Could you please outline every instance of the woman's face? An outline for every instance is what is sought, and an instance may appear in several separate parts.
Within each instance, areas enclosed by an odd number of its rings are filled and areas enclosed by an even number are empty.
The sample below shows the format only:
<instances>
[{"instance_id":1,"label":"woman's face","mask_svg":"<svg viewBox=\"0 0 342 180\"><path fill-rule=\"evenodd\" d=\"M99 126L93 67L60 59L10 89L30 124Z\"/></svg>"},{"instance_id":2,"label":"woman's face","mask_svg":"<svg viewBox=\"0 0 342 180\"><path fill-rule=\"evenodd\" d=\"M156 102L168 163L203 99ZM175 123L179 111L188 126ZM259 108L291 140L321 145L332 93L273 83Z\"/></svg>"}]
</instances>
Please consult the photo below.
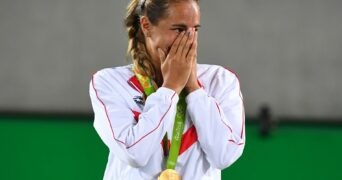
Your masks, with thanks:
<instances>
[{"instance_id":1,"label":"woman's face","mask_svg":"<svg viewBox=\"0 0 342 180\"><path fill-rule=\"evenodd\" d=\"M183 31L193 28L196 30L200 27L200 13L198 4L194 1L182 1L184 2L174 3L170 4L168 11L168 15L164 18L159 20L158 25L152 25L149 30L149 34L146 38L146 44L148 51L152 58L154 65L160 67L160 63L158 51L158 48L161 48L167 55L174 41L178 35Z\"/></svg>"}]
</instances>

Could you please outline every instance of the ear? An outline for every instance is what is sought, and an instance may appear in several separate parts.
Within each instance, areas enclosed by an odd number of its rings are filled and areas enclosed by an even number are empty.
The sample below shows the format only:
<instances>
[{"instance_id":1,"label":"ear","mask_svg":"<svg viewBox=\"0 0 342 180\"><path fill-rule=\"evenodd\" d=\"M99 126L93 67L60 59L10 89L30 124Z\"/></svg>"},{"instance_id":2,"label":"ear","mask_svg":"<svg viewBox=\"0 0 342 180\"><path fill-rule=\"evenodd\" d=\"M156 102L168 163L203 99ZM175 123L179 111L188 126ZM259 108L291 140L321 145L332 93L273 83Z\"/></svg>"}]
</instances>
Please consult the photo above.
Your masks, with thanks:
<instances>
[{"instance_id":1,"label":"ear","mask_svg":"<svg viewBox=\"0 0 342 180\"><path fill-rule=\"evenodd\" d=\"M143 32L145 36L146 37L150 37L152 25L147 16L142 16L140 19L140 25Z\"/></svg>"}]
</instances>

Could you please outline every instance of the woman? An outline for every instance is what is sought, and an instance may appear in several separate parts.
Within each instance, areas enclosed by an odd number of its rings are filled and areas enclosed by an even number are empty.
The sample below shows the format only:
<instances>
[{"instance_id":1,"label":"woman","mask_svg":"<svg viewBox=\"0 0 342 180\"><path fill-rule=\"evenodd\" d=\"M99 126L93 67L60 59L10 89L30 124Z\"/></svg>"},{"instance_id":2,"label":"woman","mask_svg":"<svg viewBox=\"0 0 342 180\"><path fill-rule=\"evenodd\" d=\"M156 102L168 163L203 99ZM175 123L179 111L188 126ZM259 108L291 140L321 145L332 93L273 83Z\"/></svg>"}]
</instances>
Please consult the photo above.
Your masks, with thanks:
<instances>
[{"instance_id":1,"label":"woman","mask_svg":"<svg viewBox=\"0 0 342 180\"><path fill-rule=\"evenodd\" d=\"M110 151L104 179L158 179L163 179L173 176L184 179L220 179L221 170L229 166L239 158L243 152L245 139L244 124L244 110L242 97L237 76L225 68L213 65L197 65L197 31L200 26L200 13L198 0L132 0L127 9L127 16L125 20L129 38L129 45L128 50L134 64L121 67L104 69L94 74L90 84L90 95L95 115L94 126L100 137L108 147Z\"/></svg>"}]
</instances>

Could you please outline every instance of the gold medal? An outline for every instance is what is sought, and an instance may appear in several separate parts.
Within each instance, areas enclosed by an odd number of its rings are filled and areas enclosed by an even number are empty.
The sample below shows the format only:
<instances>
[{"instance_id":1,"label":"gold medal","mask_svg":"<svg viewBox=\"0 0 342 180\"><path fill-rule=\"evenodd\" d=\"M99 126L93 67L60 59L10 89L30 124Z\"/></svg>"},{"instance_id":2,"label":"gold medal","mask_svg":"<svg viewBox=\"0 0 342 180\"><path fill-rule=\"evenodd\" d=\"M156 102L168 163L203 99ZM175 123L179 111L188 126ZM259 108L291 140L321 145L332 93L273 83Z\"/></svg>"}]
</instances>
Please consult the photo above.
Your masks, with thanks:
<instances>
[{"instance_id":1,"label":"gold medal","mask_svg":"<svg viewBox=\"0 0 342 180\"><path fill-rule=\"evenodd\" d=\"M181 176L177 173L178 172L172 169L167 169L163 171L158 178L158 180L181 180Z\"/></svg>"}]
</instances>

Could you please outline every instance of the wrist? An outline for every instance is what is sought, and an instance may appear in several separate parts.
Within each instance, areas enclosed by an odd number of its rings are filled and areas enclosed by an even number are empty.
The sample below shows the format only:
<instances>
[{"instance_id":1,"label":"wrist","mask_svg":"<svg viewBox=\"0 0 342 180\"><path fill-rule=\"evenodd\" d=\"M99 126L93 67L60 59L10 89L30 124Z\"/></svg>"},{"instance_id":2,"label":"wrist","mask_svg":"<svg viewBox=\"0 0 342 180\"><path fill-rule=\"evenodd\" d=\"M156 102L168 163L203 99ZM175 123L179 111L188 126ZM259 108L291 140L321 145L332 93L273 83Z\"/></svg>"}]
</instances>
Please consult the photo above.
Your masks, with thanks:
<instances>
[{"instance_id":1,"label":"wrist","mask_svg":"<svg viewBox=\"0 0 342 180\"><path fill-rule=\"evenodd\" d=\"M183 88L182 87L178 87L174 85L164 82L162 85L162 87L163 87L173 90L179 95Z\"/></svg>"},{"instance_id":2,"label":"wrist","mask_svg":"<svg viewBox=\"0 0 342 180\"><path fill-rule=\"evenodd\" d=\"M188 93L190 94L190 93L199 89L200 89L200 87L198 83L193 84L195 85L187 86L185 87Z\"/></svg>"}]
</instances>

